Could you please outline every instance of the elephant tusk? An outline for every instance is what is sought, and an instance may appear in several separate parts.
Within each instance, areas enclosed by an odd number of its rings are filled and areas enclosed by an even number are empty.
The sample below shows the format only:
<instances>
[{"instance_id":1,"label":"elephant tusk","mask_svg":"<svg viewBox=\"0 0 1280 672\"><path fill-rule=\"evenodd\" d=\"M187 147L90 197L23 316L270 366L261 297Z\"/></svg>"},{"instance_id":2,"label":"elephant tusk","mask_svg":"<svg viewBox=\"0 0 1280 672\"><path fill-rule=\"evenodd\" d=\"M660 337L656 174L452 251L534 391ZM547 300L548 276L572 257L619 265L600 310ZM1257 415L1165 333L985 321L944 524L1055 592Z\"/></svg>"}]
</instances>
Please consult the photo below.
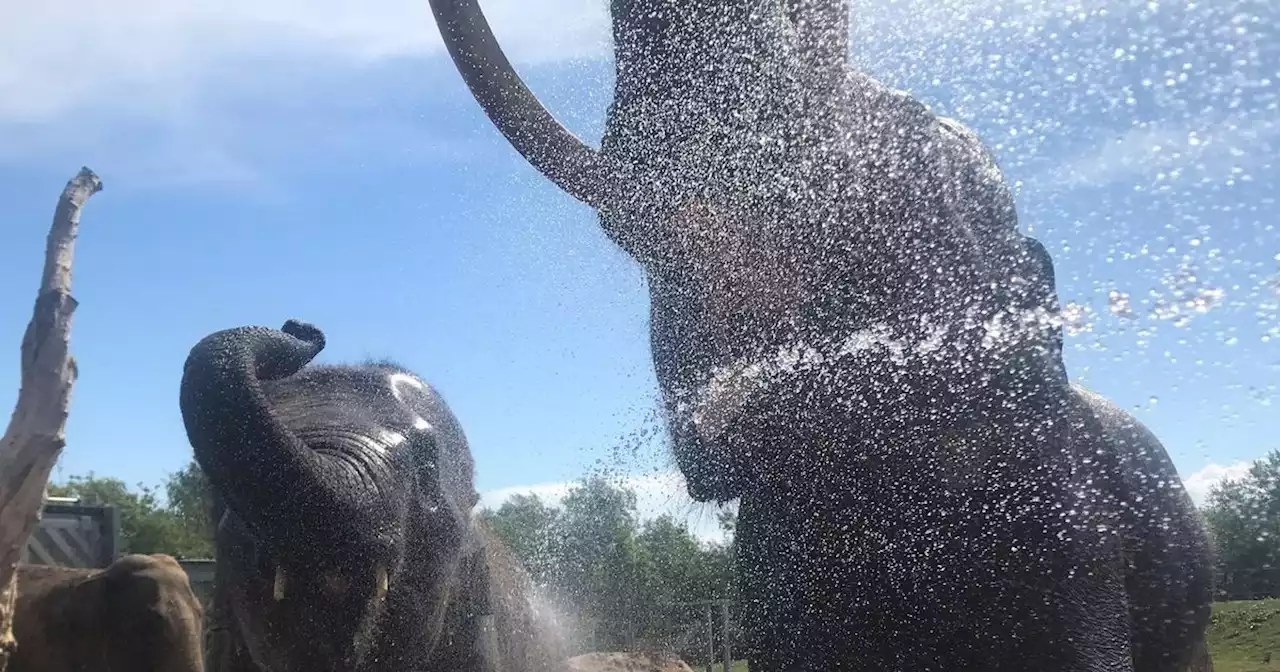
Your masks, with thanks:
<instances>
[{"instance_id":1,"label":"elephant tusk","mask_svg":"<svg viewBox=\"0 0 1280 672\"><path fill-rule=\"evenodd\" d=\"M376 579L376 599L380 601L385 598L389 588L389 580L387 571L384 566L379 565L376 570L375 581Z\"/></svg>"},{"instance_id":2,"label":"elephant tusk","mask_svg":"<svg viewBox=\"0 0 1280 672\"><path fill-rule=\"evenodd\" d=\"M273 596L275 601L279 601L283 599L285 595L287 584L287 577L282 566L276 566L273 589Z\"/></svg>"}]
</instances>

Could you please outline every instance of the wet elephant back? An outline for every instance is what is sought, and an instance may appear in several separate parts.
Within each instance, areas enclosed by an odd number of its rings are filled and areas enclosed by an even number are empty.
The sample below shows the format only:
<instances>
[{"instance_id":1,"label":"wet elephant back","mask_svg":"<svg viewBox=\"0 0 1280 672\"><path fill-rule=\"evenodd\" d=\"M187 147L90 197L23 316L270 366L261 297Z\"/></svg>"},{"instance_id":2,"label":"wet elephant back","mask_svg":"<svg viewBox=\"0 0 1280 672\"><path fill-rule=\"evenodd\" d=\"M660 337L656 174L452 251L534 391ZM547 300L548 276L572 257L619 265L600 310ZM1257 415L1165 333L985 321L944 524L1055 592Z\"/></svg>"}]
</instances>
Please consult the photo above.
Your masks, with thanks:
<instances>
[{"instance_id":1,"label":"wet elephant back","mask_svg":"<svg viewBox=\"0 0 1280 672\"><path fill-rule=\"evenodd\" d=\"M1211 544L1202 518L1191 500L1164 446L1143 424L1112 401L1078 385L1072 386L1087 425L1094 428L1094 442L1081 448L1102 455L1101 465L1112 473L1125 542L1126 586L1133 623L1135 669L1139 672L1180 672L1197 660L1195 669L1211 669L1202 635L1211 617L1212 577Z\"/></svg>"}]
</instances>

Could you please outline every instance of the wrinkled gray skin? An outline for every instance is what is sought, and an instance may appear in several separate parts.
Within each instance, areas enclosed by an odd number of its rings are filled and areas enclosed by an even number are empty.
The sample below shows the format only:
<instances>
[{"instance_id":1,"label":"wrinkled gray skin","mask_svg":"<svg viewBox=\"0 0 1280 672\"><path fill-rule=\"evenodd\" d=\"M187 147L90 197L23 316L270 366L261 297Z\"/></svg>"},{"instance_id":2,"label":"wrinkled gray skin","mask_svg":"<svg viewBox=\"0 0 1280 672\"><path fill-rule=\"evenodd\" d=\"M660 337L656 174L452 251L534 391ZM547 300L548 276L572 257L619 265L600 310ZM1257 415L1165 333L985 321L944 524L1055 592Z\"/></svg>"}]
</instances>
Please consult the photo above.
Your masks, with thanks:
<instances>
[{"instance_id":1,"label":"wrinkled gray skin","mask_svg":"<svg viewBox=\"0 0 1280 672\"><path fill-rule=\"evenodd\" d=\"M521 153L561 188L599 209L605 232L645 267L651 292L651 347L677 459L695 500L742 499L736 539L752 670L1174 671L1209 666L1203 643L1211 602L1211 550L1201 521L1162 445L1140 423L1105 399L1068 383L1052 262L1040 243L1019 233L1013 199L994 159L971 131L849 67L845 6L813 0L613 0L616 83L601 150L591 150L558 126L511 72L473 2L432 0L453 61L488 115Z\"/></svg>"},{"instance_id":2,"label":"wrinkled gray skin","mask_svg":"<svg viewBox=\"0 0 1280 672\"><path fill-rule=\"evenodd\" d=\"M422 670L488 671L494 663L511 670L542 670L563 657L557 641L530 607L528 580L500 543L471 518L478 498L473 481L473 464L463 431L439 394L412 372L386 361L354 366L305 366L324 346L323 334L313 326L291 321L281 330L258 327L229 329L209 335L193 348L186 363L181 388L181 411L196 458L217 495L217 572L209 649L209 672L368 672Z\"/></svg>"}]
</instances>

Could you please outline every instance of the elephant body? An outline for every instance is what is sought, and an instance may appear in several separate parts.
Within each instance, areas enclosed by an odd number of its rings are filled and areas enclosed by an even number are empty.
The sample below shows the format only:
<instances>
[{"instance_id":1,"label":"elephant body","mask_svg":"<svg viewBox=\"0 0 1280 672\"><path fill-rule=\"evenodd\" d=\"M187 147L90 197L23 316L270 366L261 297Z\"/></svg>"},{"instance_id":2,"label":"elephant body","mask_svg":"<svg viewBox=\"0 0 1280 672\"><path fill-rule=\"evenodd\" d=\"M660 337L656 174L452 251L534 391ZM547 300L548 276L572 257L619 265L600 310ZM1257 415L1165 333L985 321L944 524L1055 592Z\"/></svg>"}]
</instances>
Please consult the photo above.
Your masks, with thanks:
<instances>
[{"instance_id":1,"label":"elephant body","mask_svg":"<svg viewBox=\"0 0 1280 672\"><path fill-rule=\"evenodd\" d=\"M217 565L210 667L218 672L402 671L423 669L488 670L492 664L506 669L543 670L564 657L547 618L532 606L529 580L498 541L471 514L476 501L472 461L463 431L439 394L412 372L389 362L302 368L323 346L323 334L308 325L290 322L283 331L261 328L230 329L210 335L193 349L182 381L182 411L197 460L208 475L215 495Z\"/></svg>"},{"instance_id":2,"label":"elephant body","mask_svg":"<svg viewBox=\"0 0 1280 672\"><path fill-rule=\"evenodd\" d=\"M203 666L201 648L202 609L183 568L169 555L126 555L104 569L84 569L22 564L17 569L17 593L14 622L17 647L8 664L9 672L113 672L121 669L142 672L202 672Z\"/></svg>"},{"instance_id":3,"label":"elephant body","mask_svg":"<svg viewBox=\"0 0 1280 672\"><path fill-rule=\"evenodd\" d=\"M473 0L431 0L452 59L481 106L518 151L557 185L598 210L605 233L643 266L649 284L652 357L676 460L696 501L741 499L737 564L754 672L852 670L1084 672L1171 672L1204 663L1212 562L1206 531L1162 445L1131 416L1070 383L1063 359L1062 321L1051 256L1038 241L1020 232L1012 193L992 154L968 127L854 69L848 61L848 4L841 0L611 0L615 86L599 151L586 146L557 123L512 70Z\"/></svg>"},{"instance_id":4,"label":"elephant body","mask_svg":"<svg viewBox=\"0 0 1280 672\"><path fill-rule=\"evenodd\" d=\"M1013 198L993 157L971 130L859 72L805 70L804 29L790 29L785 11L735 14L719 2L679 8L672 2L615 2L614 33L621 65L602 149L656 187L640 207L601 212L603 228L645 266L649 280L651 348L677 460L695 500L740 500L737 567L754 670L975 670L1181 672L1201 654L1210 611L1212 562L1208 535L1163 446L1141 424L1103 398L1070 384L1062 357L1063 340L1052 260L1039 242L1019 232ZM684 59L714 64L683 82L680 68L655 72L655 54L690 49ZM678 25L695 33L721 22L724 40L684 38L672 27L684 13L698 18ZM693 99L691 110L676 116L667 106ZM618 17L620 4L637 13Z\"/></svg>"},{"instance_id":5,"label":"elephant body","mask_svg":"<svg viewBox=\"0 0 1280 672\"><path fill-rule=\"evenodd\" d=\"M982 450L998 444L990 437L969 445L964 437L926 441L924 448L950 451L934 458L894 459L893 450L910 446L877 446L874 453L849 461L839 487L785 485L742 495L735 542L748 652L753 672L792 670L1121 670L1185 672L1204 652L1204 633L1209 621L1212 583L1208 541L1194 509L1160 443L1137 421L1103 397L1073 385L1072 436L1069 454L1049 456L1052 483L980 463Z\"/></svg>"}]
</instances>

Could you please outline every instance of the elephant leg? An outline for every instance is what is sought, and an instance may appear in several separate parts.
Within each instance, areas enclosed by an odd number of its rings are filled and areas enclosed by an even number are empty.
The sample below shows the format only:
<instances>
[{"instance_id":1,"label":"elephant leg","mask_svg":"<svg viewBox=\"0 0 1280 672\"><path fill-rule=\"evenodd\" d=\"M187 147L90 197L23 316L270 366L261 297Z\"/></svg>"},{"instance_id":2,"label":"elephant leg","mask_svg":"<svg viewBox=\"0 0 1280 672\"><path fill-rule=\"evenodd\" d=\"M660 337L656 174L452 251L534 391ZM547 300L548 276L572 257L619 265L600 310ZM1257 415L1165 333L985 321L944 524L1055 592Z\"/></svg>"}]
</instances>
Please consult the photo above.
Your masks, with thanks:
<instances>
[{"instance_id":1,"label":"elephant leg","mask_svg":"<svg viewBox=\"0 0 1280 672\"><path fill-rule=\"evenodd\" d=\"M223 574L223 566L227 563L221 562L216 565L215 587L207 621L205 635L205 672L256 672L251 663L247 665L236 656L243 648L238 641L238 634L231 616L227 597L225 594L226 578Z\"/></svg>"},{"instance_id":2,"label":"elephant leg","mask_svg":"<svg viewBox=\"0 0 1280 672\"><path fill-rule=\"evenodd\" d=\"M249 657L231 612L229 597L226 591L234 577L229 576L229 564L223 551L223 544L217 543L215 549L215 570L214 587L205 632L204 672L261 672ZM222 499L215 495L212 509L215 525L221 530L226 512Z\"/></svg>"},{"instance_id":3,"label":"elephant leg","mask_svg":"<svg viewBox=\"0 0 1280 672\"><path fill-rule=\"evenodd\" d=\"M781 643L786 639L787 626L793 624L794 620L787 597L790 578L784 563L778 561L770 541L785 536L775 529L773 519L763 514L773 503L751 495L745 495L740 499L739 520L735 541L737 548L735 574L742 601L740 619L743 640L739 645L746 655L750 672L785 672L788 667L783 660Z\"/></svg>"},{"instance_id":4,"label":"elephant leg","mask_svg":"<svg viewBox=\"0 0 1280 672\"><path fill-rule=\"evenodd\" d=\"M1185 672L1213 672L1213 665L1211 656L1204 638L1199 638L1193 647L1193 651L1191 660L1185 670Z\"/></svg>"},{"instance_id":5,"label":"elephant leg","mask_svg":"<svg viewBox=\"0 0 1280 672\"><path fill-rule=\"evenodd\" d=\"M210 635L211 644L209 650L206 654L205 667L205 672L261 672L249 657L243 646L239 643L232 632L223 632Z\"/></svg>"},{"instance_id":6,"label":"elephant leg","mask_svg":"<svg viewBox=\"0 0 1280 672\"><path fill-rule=\"evenodd\" d=\"M246 648L241 640L239 631L230 612L229 602L222 588L225 582L219 582L215 587L214 594L205 633L204 672L261 672L249 656Z\"/></svg>"},{"instance_id":7,"label":"elephant leg","mask_svg":"<svg viewBox=\"0 0 1280 672\"><path fill-rule=\"evenodd\" d=\"M261 672L249 657L243 646L238 641L234 634L230 632L210 632L208 638L209 646L206 652L204 664L205 672Z\"/></svg>"}]
</instances>

